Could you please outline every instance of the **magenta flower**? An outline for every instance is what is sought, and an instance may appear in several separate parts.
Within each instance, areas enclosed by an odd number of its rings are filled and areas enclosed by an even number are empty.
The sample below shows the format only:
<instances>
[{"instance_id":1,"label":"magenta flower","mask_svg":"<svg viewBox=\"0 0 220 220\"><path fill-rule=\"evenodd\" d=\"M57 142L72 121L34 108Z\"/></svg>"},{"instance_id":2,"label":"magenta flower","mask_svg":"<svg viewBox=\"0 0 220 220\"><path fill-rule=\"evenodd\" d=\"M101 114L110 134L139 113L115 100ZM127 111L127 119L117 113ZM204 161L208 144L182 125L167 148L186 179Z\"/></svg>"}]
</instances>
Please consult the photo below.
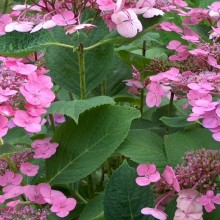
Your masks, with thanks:
<instances>
[{"instance_id":1,"label":"magenta flower","mask_svg":"<svg viewBox=\"0 0 220 220\"><path fill-rule=\"evenodd\" d=\"M53 92L48 88L47 88L43 85L37 82L33 81L29 81L24 86L20 88L20 91L27 101L29 103L33 105L39 105L48 106L48 104L52 102L55 98L55 96Z\"/></svg>"},{"instance_id":2,"label":"magenta flower","mask_svg":"<svg viewBox=\"0 0 220 220\"><path fill-rule=\"evenodd\" d=\"M30 115L26 112L22 110L17 110L15 113L13 120L14 124L20 127L23 127L26 131L31 132L39 132L41 129L41 124L40 126L41 119L38 115L38 117L34 117Z\"/></svg>"},{"instance_id":3,"label":"magenta flower","mask_svg":"<svg viewBox=\"0 0 220 220\"><path fill-rule=\"evenodd\" d=\"M62 217L62 218L67 216L71 210L72 211L76 206L76 200L73 198L67 198L64 196L59 196L61 197L57 197L55 201L54 199L52 206L50 210L55 213L56 213L57 216Z\"/></svg>"},{"instance_id":4,"label":"magenta flower","mask_svg":"<svg viewBox=\"0 0 220 220\"><path fill-rule=\"evenodd\" d=\"M163 176L166 182L173 187L176 192L179 192L180 190L180 186L175 174L173 169L171 169L173 168L167 165L163 174Z\"/></svg>"},{"instance_id":5,"label":"magenta flower","mask_svg":"<svg viewBox=\"0 0 220 220\"><path fill-rule=\"evenodd\" d=\"M213 191L212 190L208 190L205 195L201 196L199 199L199 201L204 207L207 212L212 212L215 208L214 203L216 204L220 204L220 194L218 194L215 196Z\"/></svg>"},{"instance_id":6,"label":"magenta flower","mask_svg":"<svg viewBox=\"0 0 220 220\"><path fill-rule=\"evenodd\" d=\"M99 6L99 9L103 11L108 10L113 10L116 6L115 2L114 2L111 0L96 0L96 2Z\"/></svg>"},{"instance_id":7,"label":"magenta flower","mask_svg":"<svg viewBox=\"0 0 220 220\"><path fill-rule=\"evenodd\" d=\"M22 181L22 175L13 173L12 171L8 171L2 176L0 176L0 186L4 187L3 188L2 192L6 192L12 189L14 186L18 186Z\"/></svg>"},{"instance_id":8,"label":"magenta flower","mask_svg":"<svg viewBox=\"0 0 220 220\"><path fill-rule=\"evenodd\" d=\"M55 142L51 143L50 144L51 137L46 138L41 140L35 140L32 144L33 149L34 147L34 151L35 153L33 157L36 158L41 158L45 159L50 158L54 153L55 155L56 149L57 148L59 144Z\"/></svg>"},{"instance_id":9,"label":"magenta flower","mask_svg":"<svg viewBox=\"0 0 220 220\"><path fill-rule=\"evenodd\" d=\"M28 176L35 176L38 172L39 166L37 165L32 165L31 163L27 162L23 163L22 163L20 167L20 171L24 174Z\"/></svg>"},{"instance_id":10,"label":"magenta flower","mask_svg":"<svg viewBox=\"0 0 220 220\"><path fill-rule=\"evenodd\" d=\"M157 182L160 178L160 173L156 170L156 166L153 164L145 165L147 164L139 164L137 168L137 174L141 177L137 177L136 179L136 183L141 186L146 186L150 184L152 182Z\"/></svg>"},{"instance_id":11,"label":"magenta flower","mask_svg":"<svg viewBox=\"0 0 220 220\"><path fill-rule=\"evenodd\" d=\"M9 199L14 198L23 194L24 192L24 188L23 186L19 186L15 185L17 186L10 187L10 189L6 191L4 195L3 195L5 199Z\"/></svg>"},{"instance_id":12,"label":"magenta flower","mask_svg":"<svg viewBox=\"0 0 220 220\"><path fill-rule=\"evenodd\" d=\"M25 195L29 200L38 204L45 204L46 202L43 197L40 191L41 188L44 187L44 183L42 183L35 186L36 185L26 185L24 188L24 193Z\"/></svg>"},{"instance_id":13,"label":"magenta flower","mask_svg":"<svg viewBox=\"0 0 220 220\"><path fill-rule=\"evenodd\" d=\"M147 215L151 215L155 218L161 220L166 220L167 218L167 214L162 211L158 209L146 207L147 208L143 208L141 211L142 214Z\"/></svg>"},{"instance_id":14,"label":"magenta flower","mask_svg":"<svg viewBox=\"0 0 220 220\"><path fill-rule=\"evenodd\" d=\"M11 96L17 93L17 91L15 90L10 90L9 88L3 89L2 88L0 85L0 103L7 101L9 98Z\"/></svg>"}]
</instances>

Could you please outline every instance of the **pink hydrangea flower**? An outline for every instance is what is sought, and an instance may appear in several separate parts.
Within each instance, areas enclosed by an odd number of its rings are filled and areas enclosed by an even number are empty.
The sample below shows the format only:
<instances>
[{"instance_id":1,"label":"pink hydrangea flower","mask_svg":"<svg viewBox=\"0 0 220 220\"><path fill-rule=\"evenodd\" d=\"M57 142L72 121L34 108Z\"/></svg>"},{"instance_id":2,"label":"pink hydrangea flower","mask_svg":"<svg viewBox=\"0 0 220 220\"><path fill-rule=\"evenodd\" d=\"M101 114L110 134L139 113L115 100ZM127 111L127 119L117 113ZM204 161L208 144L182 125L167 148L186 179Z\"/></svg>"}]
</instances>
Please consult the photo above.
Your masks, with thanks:
<instances>
[{"instance_id":1,"label":"pink hydrangea flower","mask_svg":"<svg viewBox=\"0 0 220 220\"><path fill-rule=\"evenodd\" d=\"M156 166L153 164L145 165L147 164L139 164L137 168L137 174L141 177L137 177L136 179L136 183L141 186L146 186L150 184L152 182L157 182L160 178L160 173L156 170Z\"/></svg>"},{"instance_id":2,"label":"pink hydrangea flower","mask_svg":"<svg viewBox=\"0 0 220 220\"><path fill-rule=\"evenodd\" d=\"M38 117L34 117L30 115L26 112L22 110L17 110L15 113L13 120L13 121L17 126L22 127L27 131L30 132L39 132L41 129L41 124L40 126L41 119L38 115Z\"/></svg>"},{"instance_id":3,"label":"pink hydrangea flower","mask_svg":"<svg viewBox=\"0 0 220 220\"><path fill-rule=\"evenodd\" d=\"M28 176L34 176L38 173L39 167L39 165L34 165L28 162L24 162L26 163L22 163L20 167L20 171L24 174Z\"/></svg>"},{"instance_id":4,"label":"pink hydrangea flower","mask_svg":"<svg viewBox=\"0 0 220 220\"><path fill-rule=\"evenodd\" d=\"M135 12L131 9L127 9L125 10L118 11L114 13L113 13L111 17L112 21L116 24L116 28L119 34L127 38L132 38L142 31L143 28L141 22L139 21L137 16Z\"/></svg>"},{"instance_id":5,"label":"pink hydrangea flower","mask_svg":"<svg viewBox=\"0 0 220 220\"><path fill-rule=\"evenodd\" d=\"M15 90L10 90L9 88L3 89L2 88L0 85L0 103L7 101L9 98L11 96L17 93L17 91Z\"/></svg>"},{"instance_id":6,"label":"pink hydrangea flower","mask_svg":"<svg viewBox=\"0 0 220 220\"><path fill-rule=\"evenodd\" d=\"M172 169L173 168L167 165L163 174L163 177L166 182L173 187L176 192L179 192L180 190L180 186L175 174L174 170Z\"/></svg>"},{"instance_id":7,"label":"pink hydrangea flower","mask_svg":"<svg viewBox=\"0 0 220 220\"><path fill-rule=\"evenodd\" d=\"M8 126L7 128L8 120L5 116L0 115L0 137L2 137L6 135L8 131Z\"/></svg>"},{"instance_id":8,"label":"pink hydrangea flower","mask_svg":"<svg viewBox=\"0 0 220 220\"><path fill-rule=\"evenodd\" d=\"M141 211L142 214L147 215L151 215L155 218L161 220L166 220L167 218L167 214L162 211L158 209L146 207L147 208L143 208Z\"/></svg>"},{"instance_id":9,"label":"pink hydrangea flower","mask_svg":"<svg viewBox=\"0 0 220 220\"><path fill-rule=\"evenodd\" d=\"M11 23L12 23L12 19L9 14L3 14L5 15L0 15L0 36L5 34L5 26Z\"/></svg>"},{"instance_id":10,"label":"pink hydrangea flower","mask_svg":"<svg viewBox=\"0 0 220 220\"><path fill-rule=\"evenodd\" d=\"M199 199L199 201L204 207L207 212L212 212L215 208L214 203L216 204L220 204L220 194L218 194L215 196L213 191L212 190L208 190L205 195L201 196Z\"/></svg>"},{"instance_id":11,"label":"pink hydrangea flower","mask_svg":"<svg viewBox=\"0 0 220 220\"><path fill-rule=\"evenodd\" d=\"M113 10L116 6L115 2L111 0L98 0L95 2L99 5L99 9L103 11L108 10Z\"/></svg>"},{"instance_id":12,"label":"pink hydrangea flower","mask_svg":"<svg viewBox=\"0 0 220 220\"><path fill-rule=\"evenodd\" d=\"M53 21L57 24L55 25L61 26L65 26L74 24L78 21L75 18L75 14L71 11L66 11L61 14L57 14L52 17L52 21Z\"/></svg>"},{"instance_id":13,"label":"pink hydrangea flower","mask_svg":"<svg viewBox=\"0 0 220 220\"><path fill-rule=\"evenodd\" d=\"M72 211L76 206L76 200L73 198L66 198L65 196L61 196L59 197L54 201L50 210L55 213L56 213L57 216L62 217L62 218L67 216L71 210Z\"/></svg>"},{"instance_id":14,"label":"pink hydrangea flower","mask_svg":"<svg viewBox=\"0 0 220 220\"><path fill-rule=\"evenodd\" d=\"M33 149L34 147L34 151L35 153L33 157L36 158L41 158L45 159L50 158L54 153L55 155L56 149L57 148L59 144L55 142L51 143L51 141L50 143L51 137L49 137L41 140L35 140L32 144Z\"/></svg>"},{"instance_id":15,"label":"pink hydrangea flower","mask_svg":"<svg viewBox=\"0 0 220 220\"><path fill-rule=\"evenodd\" d=\"M2 192L6 192L12 189L14 186L18 186L22 181L22 175L13 173L12 171L8 171L2 176L0 176L0 186L4 187L3 188Z\"/></svg>"},{"instance_id":16,"label":"pink hydrangea flower","mask_svg":"<svg viewBox=\"0 0 220 220\"><path fill-rule=\"evenodd\" d=\"M203 214L202 212L196 213L187 213L179 209L177 209L175 213L174 220L203 220Z\"/></svg>"},{"instance_id":17,"label":"pink hydrangea flower","mask_svg":"<svg viewBox=\"0 0 220 220\"><path fill-rule=\"evenodd\" d=\"M42 183L35 186L36 185L26 185L24 188L24 193L25 195L29 200L38 204L43 204L47 203L44 199L40 191L41 188L46 184Z\"/></svg>"}]
</instances>

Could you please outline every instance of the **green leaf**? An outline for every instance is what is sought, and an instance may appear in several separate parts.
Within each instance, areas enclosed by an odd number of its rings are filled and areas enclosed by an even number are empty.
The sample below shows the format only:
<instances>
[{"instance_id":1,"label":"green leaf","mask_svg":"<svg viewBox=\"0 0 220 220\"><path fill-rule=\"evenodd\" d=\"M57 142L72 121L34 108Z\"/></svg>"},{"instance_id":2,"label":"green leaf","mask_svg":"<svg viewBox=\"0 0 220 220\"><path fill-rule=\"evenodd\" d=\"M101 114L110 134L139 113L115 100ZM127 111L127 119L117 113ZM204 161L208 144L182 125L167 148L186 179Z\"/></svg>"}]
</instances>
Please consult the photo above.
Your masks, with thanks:
<instances>
[{"instance_id":1,"label":"green leaf","mask_svg":"<svg viewBox=\"0 0 220 220\"><path fill-rule=\"evenodd\" d=\"M78 125L72 120L64 124L58 128L55 134L54 141L59 142L58 150L53 157L46 161L46 174L49 183L72 183L81 179L88 175L99 167L117 148L123 141L127 135L130 125L132 120L140 116L140 114L136 109L127 107L117 106L105 105L103 106L97 107L85 112L80 116Z\"/></svg>"},{"instance_id":2,"label":"green leaf","mask_svg":"<svg viewBox=\"0 0 220 220\"><path fill-rule=\"evenodd\" d=\"M79 67L77 51L68 48L56 47L48 47L46 54L46 67L50 70L50 74L55 82L55 83L80 97ZM84 51L85 58L86 84L88 94L102 82L106 77L108 71L112 64L113 58L113 45L102 45L104 46L97 47L92 50ZM65 34L63 30L55 29L53 32L57 39L65 44L77 44L81 43L85 46L90 46L98 42L105 36L108 31L104 25L101 21L96 25L100 27L89 32L88 36L86 35L82 35L78 39L76 34L71 38Z\"/></svg>"},{"instance_id":3,"label":"green leaf","mask_svg":"<svg viewBox=\"0 0 220 220\"><path fill-rule=\"evenodd\" d=\"M161 170L166 166L167 162L167 161L164 148L163 139L163 138L155 134L145 130L141 129L134 129L136 130L131 130L125 140L120 146L118 149L119 152L134 161L138 163L153 163L157 165Z\"/></svg>"},{"instance_id":4,"label":"green leaf","mask_svg":"<svg viewBox=\"0 0 220 220\"><path fill-rule=\"evenodd\" d=\"M61 46L73 48L73 46L71 45L65 45L58 42L53 36L51 31L46 30L42 30L35 33L29 34L31 33L24 33L13 31L15 32L7 33L6 35L0 36L0 53L1 55L12 56L25 56L31 53L39 51L49 46Z\"/></svg>"},{"instance_id":5,"label":"green leaf","mask_svg":"<svg viewBox=\"0 0 220 220\"><path fill-rule=\"evenodd\" d=\"M0 158L2 158L6 156L21 152L24 152L22 151L27 150L27 148L21 147L16 147L12 145L5 143L7 144L2 144L4 145L0 146Z\"/></svg>"},{"instance_id":6,"label":"green leaf","mask_svg":"<svg viewBox=\"0 0 220 220\"><path fill-rule=\"evenodd\" d=\"M134 168L129 167L129 165L125 162L114 172L110 180L105 192L104 201L104 212L106 220L135 220L154 219L149 216L145 216L141 214L141 209L145 207L154 207L154 197L151 191L149 186L147 187L141 187L136 184L135 180L137 176L136 172Z\"/></svg>"},{"instance_id":7,"label":"green leaf","mask_svg":"<svg viewBox=\"0 0 220 220\"><path fill-rule=\"evenodd\" d=\"M169 135L165 136L165 147L168 159L169 164L172 166L176 166L176 165L181 163L182 161L182 157L184 156L185 152L194 151L203 148L208 149L219 150L220 146L220 143L215 141L214 140L211 135L211 132L206 129L202 129L198 128L200 129L192 129L184 131L182 131Z\"/></svg>"},{"instance_id":8,"label":"green leaf","mask_svg":"<svg viewBox=\"0 0 220 220\"><path fill-rule=\"evenodd\" d=\"M207 212L204 214L203 219L208 220L219 220L220 212L220 206L216 205L216 209L211 212L212 213L207 213Z\"/></svg>"},{"instance_id":9,"label":"green leaf","mask_svg":"<svg viewBox=\"0 0 220 220\"><path fill-rule=\"evenodd\" d=\"M97 220L95 219L99 218L104 215L104 207L103 203L104 199L104 195L102 192L101 194L97 196L93 199L89 201L89 202L84 209L80 215L79 220Z\"/></svg>"},{"instance_id":10,"label":"green leaf","mask_svg":"<svg viewBox=\"0 0 220 220\"><path fill-rule=\"evenodd\" d=\"M168 117L163 116L163 117L160 118L160 119L162 122L170 127L181 127L190 126L196 124L195 122L188 122L186 117L184 116Z\"/></svg>"},{"instance_id":11,"label":"green leaf","mask_svg":"<svg viewBox=\"0 0 220 220\"><path fill-rule=\"evenodd\" d=\"M144 57L141 55L139 55L132 53L129 52L124 50L120 50L122 51L118 51L118 54L123 61L131 67L133 65L140 71L144 70L145 68L146 70L146 65L150 63L150 59L148 59Z\"/></svg>"},{"instance_id":12,"label":"green leaf","mask_svg":"<svg viewBox=\"0 0 220 220\"><path fill-rule=\"evenodd\" d=\"M176 199L173 199L168 205L165 210L165 212L168 216L167 220L173 220L174 218L177 207L176 206Z\"/></svg>"},{"instance_id":13,"label":"green leaf","mask_svg":"<svg viewBox=\"0 0 220 220\"><path fill-rule=\"evenodd\" d=\"M77 123L78 123L78 121L80 114L89 109L99 106L107 104L114 104L114 100L111 98L107 96L97 96L99 97L94 97L86 100L82 100L66 101L59 101L52 103L48 111L49 114L64 114L70 117Z\"/></svg>"},{"instance_id":14,"label":"green leaf","mask_svg":"<svg viewBox=\"0 0 220 220\"><path fill-rule=\"evenodd\" d=\"M10 129L7 134L3 139L5 143L12 144L10 145L19 144L31 144L32 142L30 138L28 137L27 132L22 128L17 127Z\"/></svg>"},{"instance_id":15,"label":"green leaf","mask_svg":"<svg viewBox=\"0 0 220 220\"><path fill-rule=\"evenodd\" d=\"M216 0L203 0L201 1L200 2L199 7L201 8L205 8L210 5L214 2L218 1Z\"/></svg>"}]
</instances>

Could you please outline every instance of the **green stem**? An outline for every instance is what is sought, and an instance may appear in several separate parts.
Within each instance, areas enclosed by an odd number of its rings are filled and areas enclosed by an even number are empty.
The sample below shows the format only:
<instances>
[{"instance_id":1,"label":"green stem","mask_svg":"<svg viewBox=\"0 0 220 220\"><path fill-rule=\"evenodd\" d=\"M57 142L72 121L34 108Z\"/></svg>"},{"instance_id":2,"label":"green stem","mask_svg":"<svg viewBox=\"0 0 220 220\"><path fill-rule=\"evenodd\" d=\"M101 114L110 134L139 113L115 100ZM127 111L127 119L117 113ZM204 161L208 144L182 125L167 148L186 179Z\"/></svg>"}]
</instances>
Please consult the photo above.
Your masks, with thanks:
<instances>
[{"instance_id":1,"label":"green stem","mask_svg":"<svg viewBox=\"0 0 220 220\"><path fill-rule=\"evenodd\" d=\"M101 95L104 95L102 96L106 95L106 80L104 80L103 82L102 80L101 87Z\"/></svg>"},{"instance_id":2,"label":"green stem","mask_svg":"<svg viewBox=\"0 0 220 220\"><path fill-rule=\"evenodd\" d=\"M168 114L167 116L170 117L172 113L173 102L174 98L174 94L175 93L171 92L170 101L169 103ZM169 126L166 126L166 132L168 135L169 131Z\"/></svg>"},{"instance_id":3,"label":"green stem","mask_svg":"<svg viewBox=\"0 0 220 220\"><path fill-rule=\"evenodd\" d=\"M174 97L174 93L172 91L171 93L170 102L169 103L168 116L169 118L171 116L173 104Z\"/></svg>"},{"instance_id":4,"label":"green stem","mask_svg":"<svg viewBox=\"0 0 220 220\"><path fill-rule=\"evenodd\" d=\"M76 196L84 203L87 204L88 203L86 199L85 199L80 195L78 191L75 191Z\"/></svg>"},{"instance_id":5,"label":"green stem","mask_svg":"<svg viewBox=\"0 0 220 220\"><path fill-rule=\"evenodd\" d=\"M110 159L111 158L107 159L107 167L108 177L110 178L112 174L111 166L110 162Z\"/></svg>"},{"instance_id":6,"label":"green stem","mask_svg":"<svg viewBox=\"0 0 220 220\"><path fill-rule=\"evenodd\" d=\"M91 174L87 177L88 181L88 191L89 197L91 200L94 196L94 190L92 178L92 174Z\"/></svg>"},{"instance_id":7,"label":"green stem","mask_svg":"<svg viewBox=\"0 0 220 220\"><path fill-rule=\"evenodd\" d=\"M63 44L58 42L55 43L55 42L47 44L50 46L52 46L50 45L56 46L68 48L73 49L75 49L75 47L67 44Z\"/></svg>"},{"instance_id":8,"label":"green stem","mask_svg":"<svg viewBox=\"0 0 220 220\"><path fill-rule=\"evenodd\" d=\"M144 88L142 88L141 91L141 95L140 99L141 98L140 102L140 106L141 118L143 118L144 104L145 100L144 99L144 91L145 93ZM145 58L146 52L146 40L144 40L143 43L142 52L142 56L144 56ZM143 84L144 80L143 74L141 74L141 75L141 81Z\"/></svg>"},{"instance_id":9,"label":"green stem","mask_svg":"<svg viewBox=\"0 0 220 220\"><path fill-rule=\"evenodd\" d=\"M0 148L4 143L4 142L2 138L0 138Z\"/></svg>"},{"instance_id":10,"label":"green stem","mask_svg":"<svg viewBox=\"0 0 220 220\"><path fill-rule=\"evenodd\" d=\"M85 64L84 53L84 49L82 44L80 44L78 50L78 58L79 66L80 82L80 93L81 99L86 99L86 85L85 68Z\"/></svg>"},{"instance_id":11,"label":"green stem","mask_svg":"<svg viewBox=\"0 0 220 220\"><path fill-rule=\"evenodd\" d=\"M49 114L50 122L51 122L51 126L54 132L55 132L56 128L54 118L52 114Z\"/></svg>"},{"instance_id":12,"label":"green stem","mask_svg":"<svg viewBox=\"0 0 220 220\"><path fill-rule=\"evenodd\" d=\"M3 14L6 14L7 10L9 4L7 3L9 3L8 0L5 0L3 11Z\"/></svg>"}]
</instances>

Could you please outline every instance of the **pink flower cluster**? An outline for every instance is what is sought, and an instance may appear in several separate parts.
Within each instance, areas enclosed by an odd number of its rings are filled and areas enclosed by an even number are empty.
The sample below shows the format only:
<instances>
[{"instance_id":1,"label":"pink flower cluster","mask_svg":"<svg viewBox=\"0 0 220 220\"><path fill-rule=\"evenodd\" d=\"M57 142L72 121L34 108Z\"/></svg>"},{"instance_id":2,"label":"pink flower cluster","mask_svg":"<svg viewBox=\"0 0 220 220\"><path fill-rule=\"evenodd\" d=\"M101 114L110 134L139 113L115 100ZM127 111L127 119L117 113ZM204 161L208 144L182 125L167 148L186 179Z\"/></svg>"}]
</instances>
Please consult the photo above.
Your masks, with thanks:
<instances>
[{"instance_id":1,"label":"pink flower cluster","mask_svg":"<svg viewBox=\"0 0 220 220\"><path fill-rule=\"evenodd\" d=\"M22 178L22 174L16 174L11 171L7 171L3 176L0 176L0 186L2 186L3 195L0 196L0 203L3 204L6 200L11 199L17 199L13 203L13 207L23 202L19 199L19 196L25 195L28 200L36 204L50 204L51 206L50 210L60 217L64 217L68 215L70 211L74 209L76 205L76 200L72 198L68 198L61 192L56 190L52 190L49 184L45 183L41 183L37 185L31 185L21 186ZM25 163L21 167L22 172L30 176L36 175L36 166ZM7 205L11 205L12 202L8 202Z\"/></svg>"},{"instance_id":2,"label":"pink flower cluster","mask_svg":"<svg viewBox=\"0 0 220 220\"><path fill-rule=\"evenodd\" d=\"M175 168L175 170L170 166L167 165L162 175L156 170L156 166L153 164L140 164L137 168L138 177L136 179L136 183L141 186L147 186L155 182L155 194L157 195L155 208L151 208L147 207L142 209L141 213L145 215L151 215L157 219L162 220L167 219L167 215L164 211L166 207L171 201L171 200L177 196L177 209L175 213L174 220L202 220L203 212L203 206L207 212L212 212L215 208L215 204L220 204L220 195L219 193L215 195L213 190L216 190L216 180L220 173L220 155L219 151L206 150L202 149L195 152L186 153L183 164ZM205 195L201 195L204 193L205 191Z\"/></svg>"},{"instance_id":3,"label":"pink flower cluster","mask_svg":"<svg viewBox=\"0 0 220 220\"><path fill-rule=\"evenodd\" d=\"M80 15L85 8L91 8L97 10L101 10L103 19L105 20L110 29L110 30L116 28L120 35L130 38L135 36L135 35L143 30L142 25L137 16L140 14L147 18L152 18L152 17L165 14L162 10L158 8L159 4L157 4L158 0L141 0L137 1L133 0L128 3L124 0L119 0L115 1L111 0L98 0L90 2L90 1L82 2L84 1L70 1L65 4L62 0L57 0L52 2L48 0L41 0L34 5L15 5L12 7L13 11L12 13L3 15L0 18L0 35L4 35L6 33L14 31L23 32L28 32L33 33L42 29L49 29L58 26L64 27L67 34L71 34L81 29L96 27L92 24L84 23L80 23Z\"/></svg>"},{"instance_id":4,"label":"pink flower cluster","mask_svg":"<svg viewBox=\"0 0 220 220\"><path fill-rule=\"evenodd\" d=\"M41 115L46 113L45 108L49 107L51 103L55 98L52 88L53 84L50 77L45 75L47 72L47 70L43 68L39 69L35 65L31 64L26 64L22 58L17 59L13 58L0 57L1 64L0 69L1 72L0 79L0 137L4 136L8 132L8 127L15 126L23 127L26 131L35 133L41 131Z\"/></svg>"}]
</instances>

